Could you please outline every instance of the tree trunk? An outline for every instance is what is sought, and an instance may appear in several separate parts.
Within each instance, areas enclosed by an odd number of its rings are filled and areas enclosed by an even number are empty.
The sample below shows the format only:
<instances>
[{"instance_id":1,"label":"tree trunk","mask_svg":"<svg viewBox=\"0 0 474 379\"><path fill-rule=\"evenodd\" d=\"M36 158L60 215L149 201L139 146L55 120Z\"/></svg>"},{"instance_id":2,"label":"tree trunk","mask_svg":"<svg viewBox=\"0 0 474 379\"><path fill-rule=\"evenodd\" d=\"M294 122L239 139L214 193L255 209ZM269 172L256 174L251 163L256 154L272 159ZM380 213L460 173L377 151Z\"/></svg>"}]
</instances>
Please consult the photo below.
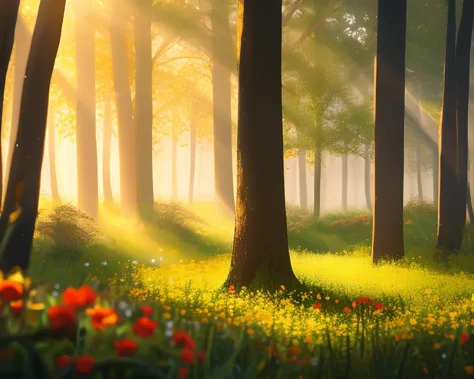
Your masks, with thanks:
<instances>
[{"instance_id":1,"label":"tree trunk","mask_svg":"<svg viewBox=\"0 0 474 379\"><path fill-rule=\"evenodd\" d=\"M42 0L40 3L25 74L20 110L19 125L5 199L5 205L0 218L0 234L2 242L0 256L0 269L5 273L9 272L13 267L19 266L25 273L29 266L30 254L37 215L40 190L41 169L43 158L46 129L50 82L60 40L65 6L65 0ZM9 223L10 215L17 208L22 212L13 224ZM12 226L6 234L8 225Z\"/></svg>"},{"instance_id":2,"label":"tree trunk","mask_svg":"<svg viewBox=\"0 0 474 379\"><path fill-rule=\"evenodd\" d=\"M212 73L213 93L214 140L214 160L215 194L218 204L220 212L224 214L233 216L235 212L235 207L233 177L232 152L232 132L231 109L231 73L218 58L213 63ZM228 0L212 0L211 9L211 18L213 33L213 42L216 55L223 54L223 49L231 49L234 55L233 45L234 47L229 21L230 5Z\"/></svg>"},{"instance_id":3,"label":"tree trunk","mask_svg":"<svg viewBox=\"0 0 474 379\"><path fill-rule=\"evenodd\" d=\"M456 115L456 71L455 63L456 21L455 0L448 0L448 15L446 39L444 78L444 87L442 113L440 131L439 181L438 221L437 232L437 244L436 249L443 254L440 256L445 259L451 254L455 253L458 249L456 234L456 216L457 210L453 203L458 195L457 186L457 144Z\"/></svg>"},{"instance_id":4,"label":"tree trunk","mask_svg":"<svg viewBox=\"0 0 474 379\"><path fill-rule=\"evenodd\" d=\"M364 188L365 192L366 206L369 212L372 213L372 209L371 182L372 167L370 155L367 155L364 159Z\"/></svg>"},{"instance_id":5,"label":"tree trunk","mask_svg":"<svg viewBox=\"0 0 474 379\"><path fill-rule=\"evenodd\" d=\"M474 211L473 206L471 192L470 185L468 182L467 191L467 209L469 217L470 224L473 224L474 222Z\"/></svg>"},{"instance_id":6,"label":"tree trunk","mask_svg":"<svg viewBox=\"0 0 474 379\"><path fill-rule=\"evenodd\" d=\"M406 0L393 1L389 0L378 0L377 51L375 70L375 97L374 162L374 198L372 252L372 259L375 264L383 259L399 259L404 256L403 225L404 142L405 74L406 16Z\"/></svg>"},{"instance_id":7,"label":"tree trunk","mask_svg":"<svg viewBox=\"0 0 474 379\"><path fill-rule=\"evenodd\" d=\"M433 178L432 176L433 184L433 201L437 206L438 202L439 178L439 160L438 149L433 149L432 152L432 170Z\"/></svg>"},{"instance_id":8,"label":"tree trunk","mask_svg":"<svg viewBox=\"0 0 474 379\"><path fill-rule=\"evenodd\" d=\"M197 123L198 119L197 114L197 104L193 102L191 111L190 124L190 158L189 185L188 200L189 204L193 204L194 192L195 173L196 159L196 145Z\"/></svg>"},{"instance_id":9,"label":"tree trunk","mask_svg":"<svg viewBox=\"0 0 474 379\"><path fill-rule=\"evenodd\" d=\"M422 179L422 175L421 154L421 149L420 142L418 138L419 137L415 137L416 141L415 142L415 148L416 170L417 189L418 197L418 202L422 202L424 197L423 194Z\"/></svg>"},{"instance_id":10,"label":"tree trunk","mask_svg":"<svg viewBox=\"0 0 474 379\"><path fill-rule=\"evenodd\" d=\"M153 209L154 200L153 187L153 146L152 133L153 113L152 90L152 49L151 28L152 0L135 0L135 39L136 73L136 98L135 104L137 136L137 165L136 169L137 175L137 190L138 204L142 218Z\"/></svg>"},{"instance_id":11,"label":"tree trunk","mask_svg":"<svg viewBox=\"0 0 474 379\"><path fill-rule=\"evenodd\" d=\"M296 288L300 286L292 270L288 247L284 184L284 173L281 78L282 8L282 1L263 0L258 2L250 0L243 0L244 8L239 77L239 97L237 149L237 203L233 250L230 271L225 285L246 286L257 286L272 290L284 285L288 289ZM256 71L261 75L253 75Z\"/></svg>"},{"instance_id":12,"label":"tree trunk","mask_svg":"<svg viewBox=\"0 0 474 379\"><path fill-rule=\"evenodd\" d=\"M321 212L321 185L322 163L322 152L320 147L318 141L316 143L315 150L314 173L314 184L313 191L314 195L313 212L313 216L316 221L319 220Z\"/></svg>"},{"instance_id":13,"label":"tree trunk","mask_svg":"<svg viewBox=\"0 0 474 379\"><path fill-rule=\"evenodd\" d=\"M177 115L175 110L173 110L172 113L171 148L172 148L171 155L172 155L171 160L171 170L172 196L171 194L172 201L176 201L178 197L178 193L177 170L177 157L178 133L177 128L178 130L178 124L177 126L178 120Z\"/></svg>"},{"instance_id":14,"label":"tree trunk","mask_svg":"<svg viewBox=\"0 0 474 379\"><path fill-rule=\"evenodd\" d=\"M466 211L468 175L468 140L469 136L468 129L469 103L470 56L474 13L474 1L463 1L462 13L457 37L456 48L457 99L457 142L458 148L457 163L459 190L457 213L457 237L456 248L460 251L462 244L462 240L466 222Z\"/></svg>"},{"instance_id":15,"label":"tree trunk","mask_svg":"<svg viewBox=\"0 0 474 379\"><path fill-rule=\"evenodd\" d=\"M111 40L113 71L113 80L114 84L118 118L118 132L119 152L120 174L120 188L122 211L123 215L129 217L135 217L137 213L136 161L136 126L134 116L129 79L128 54L125 36L127 24L127 8L125 2L118 0L111 1L112 6L111 31L110 29Z\"/></svg>"},{"instance_id":16,"label":"tree trunk","mask_svg":"<svg viewBox=\"0 0 474 379\"><path fill-rule=\"evenodd\" d=\"M299 180L299 187L300 207L303 211L307 209L307 191L306 168L306 150L298 150L298 158Z\"/></svg>"},{"instance_id":17,"label":"tree trunk","mask_svg":"<svg viewBox=\"0 0 474 379\"><path fill-rule=\"evenodd\" d=\"M76 112L76 132L78 208L96 219L98 215L98 172L96 130L96 108L95 85L95 28L89 17L93 14L94 0L79 0L75 4L76 67L76 89L77 93Z\"/></svg>"},{"instance_id":18,"label":"tree trunk","mask_svg":"<svg viewBox=\"0 0 474 379\"><path fill-rule=\"evenodd\" d=\"M345 153L342 157L342 204L343 212L347 214L348 208L348 195L347 197L348 191L348 157Z\"/></svg>"},{"instance_id":19,"label":"tree trunk","mask_svg":"<svg viewBox=\"0 0 474 379\"><path fill-rule=\"evenodd\" d=\"M56 162L55 151L56 148L55 143L55 114L54 110L50 110L48 117L47 131L48 135L48 151L49 159L50 179L52 200L54 205L57 205L61 203L57 180Z\"/></svg>"},{"instance_id":20,"label":"tree trunk","mask_svg":"<svg viewBox=\"0 0 474 379\"><path fill-rule=\"evenodd\" d=\"M111 100L107 94L104 104L103 134L103 149L102 166L103 187L104 201L105 205L109 205L113 204L113 199L111 183L110 168L111 150L112 128L112 123Z\"/></svg>"},{"instance_id":21,"label":"tree trunk","mask_svg":"<svg viewBox=\"0 0 474 379\"><path fill-rule=\"evenodd\" d=\"M14 42L15 32L15 26L17 18L20 0L10 0L0 2L0 136L2 132L3 102L6 81L6 77ZM1 143L0 144L0 208L2 203L3 187L3 157ZM10 128L13 129L13 124Z\"/></svg>"}]
</instances>

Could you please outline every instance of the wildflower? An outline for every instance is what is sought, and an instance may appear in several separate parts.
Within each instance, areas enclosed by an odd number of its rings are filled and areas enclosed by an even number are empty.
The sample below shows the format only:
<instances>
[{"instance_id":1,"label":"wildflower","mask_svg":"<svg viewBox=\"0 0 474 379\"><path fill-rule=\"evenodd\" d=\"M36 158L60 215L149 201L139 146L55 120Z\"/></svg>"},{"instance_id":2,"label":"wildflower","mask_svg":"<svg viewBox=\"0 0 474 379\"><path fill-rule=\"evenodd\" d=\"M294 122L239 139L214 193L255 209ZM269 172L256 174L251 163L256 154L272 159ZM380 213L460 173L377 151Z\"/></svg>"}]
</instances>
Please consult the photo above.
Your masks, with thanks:
<instances>
[{"instance_id":1,"label":"wildflower","mask_svg":"<svg viewBox=\"0 0 474 379\"><path fill-rule=\"evenodd\" d=\"M313 304L313 309L318 310L322 309L321 308L321 304L317 303Z\"/></svg>"},{"instance_id":2,"label":"wildflower","mask_svg":"<svg viewBox=\"0 0 474 379\"><path fill-rule=\"evenodd\" d=\"M158 322L150 319L147 317L141 317L134 323L133 328L133 332L138 336L142 338L148 338L154 335L154 331L158 325Z\"/></svg>"},{"instance_id":3,"label":"wildflower","mask_svg":"<svg viewBox=\"0 0 474 379\"><path fill-rule=\"evenodd\" d=\"M53 329L58 329L60 328L74 326L76 323L76 311L72 308L67 306L55 305L48 309L48 315L50 327Z\"/></svg>"},{"instance_id":4,"label":"wildflower","mask_svg":"<svg viewBox=\"0 0 474 379\"><path fill-rule=\"evenodd\" d=\"M21 300L12 301L10 304L10 307L14 316L16 316L20 314L23 308L24 302L23 304L23 300L19 299Z\"/></svg>"},{"instance_id":5,"label":"wildflower","mask_svg":"<svg viewBox=\"0 0 474 379\"><path fill-rule=\"evenodd\" d=\"M194 349L195 345L195 343L191 338L187 332L183 331L175 331L173 335L173 341L176 346L181 347L187 347L190 349Z\"/></svg>"},{"instance_id":6,"label":"wildflower","mask_svg":"<svg viewBox=\"0 0 474 379\"><path fill-rule=\"evenodd\" d=\"M117 324L118 320L118 316L114 309L104 308L97 306L86 310L87 315L91 316L91 325L96 329L101 330L108 326L112 326Z\"/></svg>"},{"instance_id":7,"label":"wildflower","mask_svg":"<svg viewBox=\"0 0 474 379\"><path fill-rule=\"evenodd\" d=\"M95 363L94 358L89 355L84 355L77 357L74 362L74 365L77 372L81 374L87 374L91 371L94 366Z\"/></svg>"},{"instance_id":8,"label":"wildflower","mask_svg":"<svg viewBox=\"0 0 474 379\"><path fill-rule=\"evenodd\" d=\"M465 366L464 368L467 375L473 375L474 373L474 366L472 365L468 365L470 366Z\"/></svg>"},{"instance_id":9,"label":"wildflower","mask_svg":"<svg viewBox=\"0 0 474 379\"><path fill-rule=\"evenodd\" d=\"M142 305L141 308L141 310L144 316L151 317L153 315L154 311L153 307L152 307L148 305Z\"/></svg>"},{"instance_id":10,"label":"wildflower","mask_svg":"<svg viewBox=\"0 0 474 379\"><path fill-rule=\"evenodd\" d=\"M133 355L137 349L138 345L134 340L128 339L125 338L114 342L114 348L115 346L117 356L122 357L128 357Z\"/></svg>"},{"instance_id":11,"label":"wildflower","mask_svg":"<svg viewBox=\"0 0 474 379\"><path fill-rule=\"evenodd\" d=\"M4 280L6 281L0 282L0 297L9 302L19 300L23 295L23 288L21 284L17 282L9 280Z\"/></svg>"},{"instance_id":12,"label":"wildflower","mask_svg":"<svg viewBox=\"0 0 474 379\"><path fill-rule=\"evenodd\" d=\"M470 337L468 333L464 332L461 336L460 339L460 343L463 345L467 343L469 341Z\"/></svg>"},{"instance_id":13,"label":"wildflower","mask_svg":"<svg viewBox=\"0 0 474 379\"><path fill-rule=\"evenodd\" d=\"M92 305L95 303L97 296L95 292L91 287L87 285L83 285L77 290L71 287L66 289L63 294L63 298L64 304L69 306L76 307L83 307Z\"/></svg>"},{"instance_id":14,"label":"wildflower","mask_svg":"<svg viewBox=\"0 0 474 379\"><path fill-rule=\"evenodd\" d=\"M435 343L433 346L434 349L437 350L441 348L441 344L439 343Z\"/></svg>"},{"instance_id":15,"label":"wildflower","mask_svg":"<svg viewBox=\"0 0 474 379\"><path fill-rule=\"evenodd\" d=\"M376 309L381 311L387 308L382 304L380 303L376 303L375 305Z\"/></svg>"},{"instance_id":16,"label":"wildflower","mask_svg":"<svg viewBox=\"0 0 474 379\"><path fill-rule=\"evenodd\" d=\"M234 285L230 285L228 289L228 291L230 294L234 294L235 292L235 287Z\"/></svg>"},{"instance_id":17,"label":"wildflower","mask_svg":"<svg viewBox=\"0 0 474 379\"><path fill-rule=\"evenodd\" d=\"M351 311L352 310L348 307L345 307L344 310L345 313L350 313Z\"/></svg>"},{"instance_id":18,"label":"wildflower","mask_svg":"<svg viewBox=\"0 0 474 379\"><path fill-rule=\"evenodd\" d=\"M66 367L70 365L72 363L72 359L70 356L66 355L60 355L56 357L56 366L61 369Z\"/></svg>"},{"instance_id":19,"label":"wildflower","mask_svg":"<svg viewBox=\"0 0 474 379\"><path fill-rule=\"evenodd\" d=\"M189 370L189 368L185 367L180 367L178 371L178 379L184 379L188 376Z\"/></svg>"},{"instance_id":20,"label":"wildflower","mask_svg":"<svg viewBox=\"0 0 474 379\"><path fill-rule=\"evenodd\" d=\"M193 360L193 351L190 349L186 347L181 350L181 354L180 355L181 359L184 363L191 364Z\"/></svg>"},{"instance_id":21,"label":"wildflower","mask_svg":"<svg viewBox=\"0 0 474 379\"><path fill-rule=\"evenodd\" d=\"M356 301L353 301L352 304L352 308L356 308L357 304Z\"/></svg>"},{"instance_id":22,"label":"wildflower","mask_svg":"<svg viewBox=\"0 0 474 379\"><path fill-rule=\"evenodd\" d=\"M370 298L366 297L359 297L356 301L358 302L356 303L363 304L369 304L373 303L374 300Z\"/></svg>"},{"instance_id":23,"label":"wildflower","mask_svg":"<svg viewBox=\"0 0 474 379\"><path fill-rule=\"evenodd\" d=\"M423 368L423 372L426 374L430 373L429 372L428 368L424 367L426 368Z\"/></svg>"}]
</instances>

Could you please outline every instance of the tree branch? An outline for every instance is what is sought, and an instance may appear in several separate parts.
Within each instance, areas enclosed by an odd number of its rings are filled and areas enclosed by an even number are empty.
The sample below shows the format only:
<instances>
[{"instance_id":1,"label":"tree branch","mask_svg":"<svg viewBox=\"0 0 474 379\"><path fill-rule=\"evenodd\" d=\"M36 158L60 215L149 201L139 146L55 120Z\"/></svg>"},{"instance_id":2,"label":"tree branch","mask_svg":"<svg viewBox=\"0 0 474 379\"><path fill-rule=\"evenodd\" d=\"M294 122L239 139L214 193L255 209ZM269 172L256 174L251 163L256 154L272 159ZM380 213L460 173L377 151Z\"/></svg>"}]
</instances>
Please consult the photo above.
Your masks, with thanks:
<instances>
[{"instance_id":1,"label":"tree branch","mask_svg":"<svg viewBox=\"0 0 474 379\"><path fill-rule=\"evenodd\" d=\"M291 18L297 10L302 1L303 0L295 0L291 6L288 10L283 16L282 24L283 28L289 22Z\"/></svg>"}]
</instances>

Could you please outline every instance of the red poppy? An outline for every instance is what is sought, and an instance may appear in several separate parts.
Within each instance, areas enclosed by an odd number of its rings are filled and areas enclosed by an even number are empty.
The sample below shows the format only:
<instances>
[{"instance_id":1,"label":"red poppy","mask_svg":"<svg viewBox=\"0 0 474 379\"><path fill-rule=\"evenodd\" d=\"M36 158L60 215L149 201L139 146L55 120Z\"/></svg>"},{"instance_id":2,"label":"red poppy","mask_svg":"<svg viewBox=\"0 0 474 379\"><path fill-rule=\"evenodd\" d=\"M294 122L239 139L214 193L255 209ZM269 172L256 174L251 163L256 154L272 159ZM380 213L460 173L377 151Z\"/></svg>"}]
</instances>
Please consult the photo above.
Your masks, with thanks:
<instances>
[{"instance_id":1,"label":"red poppy","mask_svg":"<svg viewBox=\"0 0 474 379\"><path fill-rule=\"evenodd\" d=\"M189 372L189 368L185 367L181 367L180 369L179 367L178 373L179 379L184 379L188 376Z\"/></svg>"},{"instance_id":2,"label":"red poppy","mask_svg":"<svg viewBox=\"0 0 474 379\"><path fill-rule=\"evenodd\" d=\"M74 308L66 306L56 305L48 309L48 315L50 327L53 329L57 329L65 327L70 327L76 325L76 313Z\"/></svg>"},{"instance_id":3,"label":"red poppy","mask_svg":"<svg viewBox=\"0 0 474 379\"><path fill-rule=\"evenodd\" d=\"M153 307L152 307L149 305L142 305L141 308L141 310L144 316L151 317L153 315L154 311Z\"/></svg>"},{"instance_id":4,"label":"red poppy","mask_svg":"<svg viewBox=\"0 0 474 379\"><path fill-rule=\"evenodd\" d=\"M317 303L313 304L313 309L317 309L320 310L321 308L321 304Z\"/></svg>"},{"instance_id":5,"label":"red poppy","mask_svg":"<svg viewBox=\"0 0 474 379\"><path fill-rule=\"evenodd\" d=\"M134 340L128 339L125 339L127 338L116 341L115 340L114 347L115 347L117 356L122 357L128 357L133 355L137 349L138 345Z\"/></svg>"},{"instance_id":6,"label":"red poppy","mask_svg":"<svg viewBox=\"0 0 474 379\"><path fill-rule=\"evenodd\" d=\"M193 352L191 349L187 348L183 348L180 355L181 359L184 363L191 364L193 360Z\"/></svg>"},{"instance_id":7,"label":"red poppy","mask_svg":"<svg viewBox=\"0 0 474 379\"><path fill-rule=\"evenodd\" d=\"M366 297L360 297L357 299L357 303L368 304L374 303L373 302L374 300L370 298Z\"/></svg>"},{"instance_id":8,"label":"red poppy","mask_svg":"<svg viewBox=\"0 0 474 379\"><path fill-rule=\"evenodd\" d=\"M192 350L194 349L195 345L195 343L187 332L183 331L175 331L173 335L173 341L176 346L181 347L186 347Z\"/></svg>"},{"instance_id":9,"label":"red poppy","mask_svg":"<svg viewBox=\"0 0 474 379\"><path fill-rule=\"evenodd\" d=\"M108 326L112 326L117 324L118 320L118 316L114 309L97 307L98 306L86 310L87 315L91 316L91 325L96 329L101 330Z\"/></svg>"},{"instance_id":10,"label":"red poppy","mask_svg":"<svg viewBox=\"0 0 474 379\"><path fill-rule=\"evenodd\" d=\"M356 308L357 304L356 301L353 301L352 304L352 308Z\"/></svg>"},{"instance_id":11,"label":"red poppy","mask_svg":"<svg viewBox=\"0 0 474 379\"><path fill-rule=\"evenodd\" d=\"M198 354L198 358L200 361L204 361L206 357L206 352L202 350L202 352L201 350Z\"/></svg>"},{"instance_id":12,"label":"red poppy","mask_svg":"<svg viewBox=\"0 0 474 379\"><path fill-rule=\"evenodd\" d=\"M70 356L66 355L61 355L56 357L56 366L61 369L66 367L70 365L72 363L72 359Z\"/></svg>"},{"instance_id":13,"label":"red poppy","mask_svg":"<svg viewBox=\"0 0 474 379\"><path fill-rule=\"evenodd\" d=\"M97 296L95 292L91 287L87 285L83 285L77 290L71 287L66 289L63 294L63 300L65 305L76 307L83 307L92 305L95 303Z\"/></svg>"},{"instance_id":14,"label":"red poppy","mask_svg":"<svg viewBox=\"0 0 474 379\"><path fill-rule=\"evenodd\" d=\"M228 289L228 291L230 294L234 294L235 292L235 287L234 285L230 285Z\"/></svg>"},{"instance_id":15,"label":"red poppy","mask_svg":"<svg viewBox=\"0 0 474 379\"><path fill-rule=\"evenodd\" d=\"M133 332L138 336L142 338L148 338L154 335L154 331L158 325L158 321L152 320L147 317L141 317L134 323L133 328Z\"/></svg>"},{"instance_id":16,"label":"red poppy","mask_svg":"<svg viewBox=\"0 0 474 379\"><path fill-rule=\"evenodd\" d=\"M375 305L376 309L381 311L387 308L382 304L380 303L376 303Z\"/></svg>"},{"instance_id":17,"label":"red poppy","mask_svg":"<svg viewBox=\"0 0 474 379\"><path fill-rule=\"evenodd\" d=\"M21 284L20 283L9 280L5 280L5 281L0 282L0 297L9 302L18 300L22 298L23 294L23 288Z\"/></svg>"},{"instance_id":18,"label":"red poppy","mask_svg":"<svg viewBox=\"0 0 474 379\"><path fill-rule=\"evenodd\" d=\"M77 357L74 362L75 368L77 372L83 374L87 374L91 371L94 366L95 363L94 358L89 355L84 355Z\"/></svg>"},{"instance_id":19,"label":"red poppy","mask_svg":"<svg viewBox=\"0 0 474 379\"><path fill-rule=\"evenodd\" d=\"M467 343L469 341L470 337L468 333L464 332L461 336L460 339L460 343L463 345Z\"/></svg>"},{"instance_id":20,"label":"red poppy","mask_svg":"<svg viewBox=\"0 0 474 379\"><path fill-rule=\"evenodd\" d=\"M345 313L350 313L351 311L352 310L348 307L346 307L343 309Z\"/></svg>"}]
</instances>

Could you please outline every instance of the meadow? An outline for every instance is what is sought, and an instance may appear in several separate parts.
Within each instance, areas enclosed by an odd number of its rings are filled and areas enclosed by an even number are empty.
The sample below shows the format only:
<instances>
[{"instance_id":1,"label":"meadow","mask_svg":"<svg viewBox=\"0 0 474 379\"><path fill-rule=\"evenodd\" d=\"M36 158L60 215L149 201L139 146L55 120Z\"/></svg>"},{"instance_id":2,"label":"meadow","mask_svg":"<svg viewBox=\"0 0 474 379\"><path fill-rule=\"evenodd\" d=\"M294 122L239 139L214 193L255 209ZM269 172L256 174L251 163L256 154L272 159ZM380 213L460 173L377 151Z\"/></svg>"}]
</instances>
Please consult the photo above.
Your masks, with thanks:
<instances>
[{"instance_id":1,"label":"meadow","mask_svg":"<svg viewBox=\"0 0 474 379\"><path fill-rule=\"evenodd\" d=\"M65 378L87 377L102 378L393 378L462 378L474 375L474 288L473 229L467 225L463 252L442 266L435 258L436 210L431 204L411 202L405 207L405 226L406 258L401 262L372 266L370 258L371 216L361 212L326 215L317 223L309 215L293 209L288 209L288 227L293 269L307 289L302 293L289 292L282 286L278 292L271 294L253 289L222 288L229 266L232 241L232 223L218 218L203 218L196 215L212 214L212 204L198 204L192 207L171 203L158 203L147 224L133 224L119 218L113 208L102 209L103 221L99 224L67 205L54 209L44 201L37 226L31 271L32 289L3 308L0 377L42 377L29 375L27 365L8 366L8 359L26 359L46 377ZM26 289L30 283L17 274L4 280L0 288L17 279ZM71 332L68 321L78 319L78 327ZM65 306L74 307L74 314L65 312ZM30 342L40 354L33 355Z\"/></svg>"}]
</instances>

